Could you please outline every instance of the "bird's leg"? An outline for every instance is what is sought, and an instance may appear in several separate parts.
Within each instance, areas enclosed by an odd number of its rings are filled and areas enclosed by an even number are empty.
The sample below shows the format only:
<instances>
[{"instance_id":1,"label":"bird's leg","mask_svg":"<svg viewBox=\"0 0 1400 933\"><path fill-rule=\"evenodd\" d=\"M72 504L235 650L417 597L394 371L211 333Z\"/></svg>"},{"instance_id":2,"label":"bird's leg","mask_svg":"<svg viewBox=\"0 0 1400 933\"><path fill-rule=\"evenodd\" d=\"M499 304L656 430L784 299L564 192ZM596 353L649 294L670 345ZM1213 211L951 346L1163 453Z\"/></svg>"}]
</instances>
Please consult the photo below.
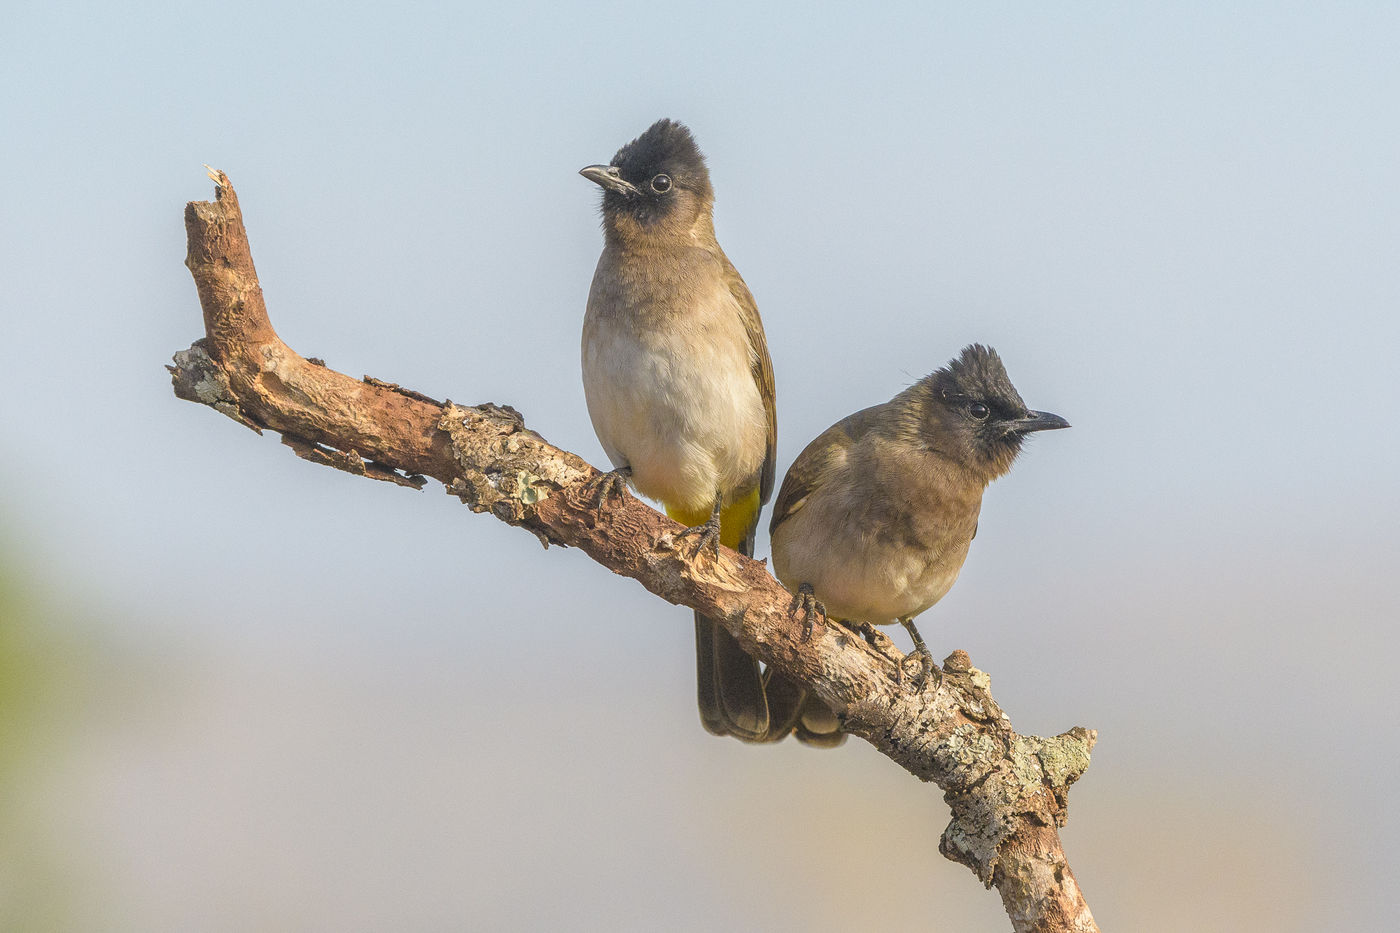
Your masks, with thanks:
<instances>
[{"instance_id":1,"label":"bird's leg","mask_svg":"<svg viewBox=\"0 0 1400 933\"><path fill-rule=\"evenodd\" d=\"M921 672L913 685L918 689L922 689L928 678L937 668L932 655L912 621L912 617L905 617L898 620L908 631L914 643L915 653L921 662ZM939 669L938 674L939 686L941 687L942 673ZM902 679L903 666L901 662L900 669Z\"/></svg>"},{"instance_id":2,"label":"bird's leg","mask_svg":"<svg viewBox=\"0 0 1400 933\"><path fill-rule=\"evenodd\" d=\"M895 647L893 642L873 624L868 621L863 621L853 628L852 633L862 638L882 658L890 663L895 671L896 683L903 683L903 677L902 663L904 656ZM845 622L843 626L850 627L851 622Z\"/></svg>"},{"instance_id":3,"label":"bird's leg","mask_svg":"<svg viewBox=\"0 0 1400 933\"><path fill-rule=\"evenodd\" d=\"M632 477L632 470L630 466L624 465L599 475L596 479L592 480L589 485L595 489L593 504L595 510L601 509L608 499L615 497L624 498L627 482Z\"/></svg>"},{"instance_id":4,"label":"bird's leg","mask_svg":"<svg viewBox=\"0 0 1400 933\"><path fill-rule=\"evenodd\" d=\"M881 632L869 621L864 621L859 625L858 632L872 648L885 653L891 644L890 639Z\"/></svg>"},{"instance_id":5,"label":"bird's leg","mask_svg":"<svg viewBox=\"0 0 1400 933\"><path fill-rule=\"evenodd\" d=\"M828 621L826 610L823 604L815 598L813 586L808 583L802 583L795 594L790 612L795 617L799 609L804 613L804 623L802 641L809 641L812 635L814 617L819 616L825 626Z\"/></svg>"},{"instance_id":6,"label":"bird's leg","mask_svg":"<svg viewBox=\"0 0 1400 933\"><path fill-rule=\"evenodd\" d=\"M717 560L719 556L720 543L722 495L717 495L710 518L704 523L686 528L676 536L676 539L692 535L699 535L699 540L695 553L697 557L703 550L710 549Z\"/></svg>"}]
</instances>

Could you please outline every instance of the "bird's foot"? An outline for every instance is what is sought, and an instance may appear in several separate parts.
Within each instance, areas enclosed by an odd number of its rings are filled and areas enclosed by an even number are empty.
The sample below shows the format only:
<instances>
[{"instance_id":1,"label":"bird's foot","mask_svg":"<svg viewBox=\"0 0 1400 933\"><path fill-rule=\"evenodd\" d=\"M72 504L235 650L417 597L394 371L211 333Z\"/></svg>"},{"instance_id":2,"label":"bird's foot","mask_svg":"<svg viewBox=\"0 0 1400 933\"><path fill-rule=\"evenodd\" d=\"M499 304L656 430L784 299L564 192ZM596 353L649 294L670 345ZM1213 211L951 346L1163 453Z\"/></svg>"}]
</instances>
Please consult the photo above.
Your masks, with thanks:
<instances>
[{"instance_id":1,"label":"bird's foot","mask_svg":"<svg viewBox=\"0 0 1400 933\"><path fill-rule=\"evenodd\" d=\"M623 466L601 474L588 484L593 490L593 506L594 510L600 510L607 501L612 498L620 498L625 499L627 482L632 477L632 470L630 466Z\"/></svg>"},{"instance_id":2,"label":"bird's foot","mask_svg":"<svg viewBox=\"0 0 1400 933\"><path fill-rule=\"evenodd\" d=\"M853 636L861 639L880 656L891 664L895 671L896 683L903 683L902 661L904 656L898 650L893 641L869 621L864 621L850 631Z\"/></svg>"},{"instance_id":3,"label":"bird's foot","mask_svg":"<svg viewBox=\"0 0 1400 933\"><path fill-rule=\"evenodd\" d=\"M882 653L888 653L893 646L893 642L887 636L871 623L867 621L859 625L858 632L871 647Z\"/></svg>"},{"instance_id":4,"label":"bird's foot","mask_svg":"<svg viewBox=\"0 0 1400 933\"><path fill-rule=\"evenodd\" d=\"M698 557L702 552L709 550L714 558L718 559L720 551L721 519L721 501L717 499L711 517L704 523L686 528L675 536L677 542L683 537L695 536L699 538L693 557Z\"/></svg>"},{"instance_id":5,"label":"bird's foot","mask_svg":"<svg viewBox=\"0 0 1400 933\"><path fill-rule=\"evenodd\" d=\"M903 625L910 635L914 645L913 655L920 661L920 671L913 683L916 690L922 690L932 672L938 670L938 687L942 685L942 670L938 668L931 653L914 624L911 617L905 617L897 620ZM898 663L899 673L897 679L900 683L903 679L904 662L909 659L907 655Z\"/></svg>"},{"instance_id":6,"label":"bird's foot","mask_svg":"<svg viewBox=\"0 0 1400 933\"><path fill-rule=\"evenodd\" d=\"M813 587L807 583L802 583L794 595L793 603L790 608L790 613L795 617L800 609L804 616L804 624L802 638L804 642L810 640L813 632L814 619L819 616L824 626L828 621L826 610L823 604L815 598Z\"/></svg>"},{"instance_id":7,"label":"bird's foot","mask_svg":"<svg viewBox=\"0 0 1400 933\"><path fill-rule=\"evenodd\" d=\"M698 557L702 552L709 551L717 560L720 550L720 531L719 522L717 518L698 525L689 527L684 529L675 536L678 542L680 538L694 536L698 538L695 551L693 556Z\"/></svg>"},{"instance_id":8,"label":"bird's foot","mask_svg":"<svg viewBox=\"0 0 1400 933\"><path fill-rule=\"evenodd\" d=\"M912 680L912 686L917 690L922 691L930 676L935 676L937 681L935 692L942 686L943 673L936 663L929 649L924 645L919 645L911 655L905 656L898 665L899 671L898 681L902 682L905 662L912 656L919 661L920 669Z\"/></svg>"}]
</instances>

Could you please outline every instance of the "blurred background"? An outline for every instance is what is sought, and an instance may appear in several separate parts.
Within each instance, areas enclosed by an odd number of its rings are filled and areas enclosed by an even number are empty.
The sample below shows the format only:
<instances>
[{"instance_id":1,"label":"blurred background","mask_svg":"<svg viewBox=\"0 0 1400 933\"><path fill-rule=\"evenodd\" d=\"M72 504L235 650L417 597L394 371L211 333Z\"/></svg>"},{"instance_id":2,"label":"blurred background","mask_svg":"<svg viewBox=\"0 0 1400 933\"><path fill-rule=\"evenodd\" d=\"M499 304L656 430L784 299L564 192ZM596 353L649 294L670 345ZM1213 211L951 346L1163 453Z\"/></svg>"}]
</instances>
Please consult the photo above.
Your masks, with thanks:
<instances>
[{"instance_id":1,"label":"blurred background","mask_svg":"<svg viewBox=\"0 0 1400 933\"><path fill-rule=\"evenodd\" d=\"M1388 889L1398 865L1396 622L1400 186L1396 56L1400 12L1393 4L889 4L877 10L755 3L98 5L15 2L0 37L0 268L0 922L5 930L1006 930L998 897L935 851L948 814L940 797L857 740L834 752L744 746L705 735L695 713L690 615L589 562L459 506L435 486L418 493L312 466L207 409L175 400L162 365L203 331L184 255L183 204L213 196L202 162L227 170L240 196L274 326L299 353L463 403L512 403L544 437L603 465L577 380L579 323L600 242L596 188L576 175L665 115L690 123L712 164L720 239L759 300L778 377L780 471L828 423L893 394L976 340L998 347L1027 403L1068 416L1075 429L1041 437L990 494L961 583L919 622L937 657L966 648L1021 732L1100 729L1092 767L1074 791L1064 846L1104 930L1389 930Z\"/></svg>"}]
</instances>

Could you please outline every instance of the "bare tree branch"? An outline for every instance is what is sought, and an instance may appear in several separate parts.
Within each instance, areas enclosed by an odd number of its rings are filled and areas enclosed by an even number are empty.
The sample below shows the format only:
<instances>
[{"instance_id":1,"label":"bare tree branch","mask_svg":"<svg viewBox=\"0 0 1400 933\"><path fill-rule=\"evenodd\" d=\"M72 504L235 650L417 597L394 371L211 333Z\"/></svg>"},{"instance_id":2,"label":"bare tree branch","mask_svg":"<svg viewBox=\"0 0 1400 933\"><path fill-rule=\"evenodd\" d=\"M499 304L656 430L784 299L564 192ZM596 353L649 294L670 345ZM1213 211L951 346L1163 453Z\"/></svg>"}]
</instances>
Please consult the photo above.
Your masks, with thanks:
<instances>
[{"instance_id":1,"label":"bare tree branch","mask_svg":"<svg viewBox=\"0 0 1400 933\"><path fill-rule=\"evenodd\" d=\"M470 507L531 531L544 543L578 547L611 571L634 578L656 595L721 620L755 657L811 688L842 718L846 730L862 737L911 773L942 788L953 815L939 842L943 855L967 866L987 885L997 887L1016 931L1093 931L1098 930L1063 853L1057 830L1066 820L1068 787L1086 770L1096 733L1079 727L1052 738L1018 735L990 693L990 679L957 650L945 662L941 682L931 677L921 690L896 674L901 656L886 638L870 645L836 625L817 624L809 639L789 593L757 562L724 548L717 560L676 543L681 526L626 493L595 506L597 471L575 454L553 447L527 428L519 414L506 406L457 407L370 377L358 381L290 350L271 327L255 271L236 195L224 173L211 170L217 200L187 204L188 265L198 289L207 335L176 355L171 372L176 396L212 407L256 431L275 430L300 457L360 475L421 488L431 476Z\"/></svg>"}]
</instances>

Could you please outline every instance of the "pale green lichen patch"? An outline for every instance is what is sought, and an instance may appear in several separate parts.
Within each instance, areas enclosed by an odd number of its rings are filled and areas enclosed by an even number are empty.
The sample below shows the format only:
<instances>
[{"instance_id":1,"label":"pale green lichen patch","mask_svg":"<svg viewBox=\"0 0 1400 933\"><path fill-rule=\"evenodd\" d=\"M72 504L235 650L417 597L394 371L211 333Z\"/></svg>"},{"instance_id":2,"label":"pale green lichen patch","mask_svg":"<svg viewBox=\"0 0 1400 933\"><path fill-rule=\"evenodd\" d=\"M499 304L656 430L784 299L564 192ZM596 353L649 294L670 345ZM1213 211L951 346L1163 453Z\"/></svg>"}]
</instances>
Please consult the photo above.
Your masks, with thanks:
<instances>
[{"instance_id":1,"label":"pale green lichen patch","mask_svg":"<svg viewBox=\"0 0 1400 933\"><path fill-rule=\"evenodd\" d=\"M1076 728L1051 739L1043 740L1037 754L1048 781L1056 788L1066 788L1084 774L1090 763L1090 754L1095 735L1088 730Z\"/></svg>"},{"instance_id":2,"label":"pale green lichen patch","mask_svg":"<svg viewBox=\"0 0 1400 933\"><path fill-rule=\"evenodd\" d=\"M521 471L514 476L515 495L522 504L533 505L545 499L553 492L553 488L540 477L527 471Z\"/></svg>"},{"instance_id":3,"label":"pale green lichen patch","mask_svg":"<svg viewBox=\"0 0 1400 933\"><path fill-rule=\"evenodd\" d=\"M1024 796L1043 785L1043 775L1037 754L1039 743L1043 741L1039 737L1018 735L1014 737L1011 758L1011 776L1018 786L1018 796Z\"/></svg>"},{"instance_id":4,"label":"pale green lichen patch","mask_svg":"<svg viewBox=\"0 0 1400 933\"><path fill-rule=\"evenodd\" d=\"M174 366L166 366L171 375L175 394L180 398L206 405L260 434L262 430L243 413L226 375L198 342L186 350L179 351L173 355Z\"/></svg>"},{"instance_id":5,"label":"pale green lichen patch","mask_svg":"<svg viewBox=\"0 0 1400 933\"><path fill-rule=\"evenodd\" d=\"M1000 846L1015 834L1028 817L1038 822L1050 819L1063 826L1064 788L1085 771L1095 736L1090 730L1076 729L1048 740L1037 736L1013 736L1009 750L967 725L959 727L944 743L947 757L966 769L974 760L989 767L1001 763L983 782L965 791L946 795L955 815L943 836L941 848L945 855L973 869L984 883L990 885L1001 857ZM1054 794L1053 800L1045 794L1048 789Z\"/></svg>"},{"instance_id":6,"label":"pale green lichen patch","mask_svg":"<svg viewBox=\"0 0 1400 933\"><path fill-rule=\"evenodd\" d=\"M965 723L955 728L939 745L934 752L936 767L942 772L955 777L955 783L964 784L974 780L1000 759L1002 750L1000 744L991 736L971 724Z\"/></svg>"},{"instance_id":7,"label":"pale green lichen patch","mask_svg":"<svg viewBox=\"0 0 1400 933\"><path fill-rule=\"evenodd\" d=\"M524 520L526 507L534 506L552 494L557 487L546 478L528 470L515 468L511 461L515 451L512 442L524 423L513 410L464 408L447 403L438 426L449 434L462 475L449 487L449 491L458 496L476 512L490 511L514 525ZM477 450L481 447L480 438L471 434L484 420L499 431L495 436L488 434L493 455L483 471L475 457L466 455L466 450Z\"/></svg>"},{"instance_id":8,"label":"pale green lichen patch","mask_svg":"<svg viewBox=\"0 0 1400 933\"><path fill-rule=\"evenodd\" d=\"M954 805L954 817L945 830L940 841L940 850L944 855L970 868L987 887L991 885L999 859L999 847L1012 834L1012 828L999 818L1001 811L989 806L989 801L963 797L958 801L948 801Z\"/></svg>"},{"instance_id":9,"label":"pale green lichen patch","mask_svg":"<svg viewBox=\"0 0 1400 933\"><path fill-rule=\"evenodd\" d=\"M213 407L222 402L227 403L235 402L228 380L202 347L193 344L189 349L176 352L173 357L174 367L167 367L175 379L177 387L189 393L188 399Z\"/></svg>"}]
</instances>

